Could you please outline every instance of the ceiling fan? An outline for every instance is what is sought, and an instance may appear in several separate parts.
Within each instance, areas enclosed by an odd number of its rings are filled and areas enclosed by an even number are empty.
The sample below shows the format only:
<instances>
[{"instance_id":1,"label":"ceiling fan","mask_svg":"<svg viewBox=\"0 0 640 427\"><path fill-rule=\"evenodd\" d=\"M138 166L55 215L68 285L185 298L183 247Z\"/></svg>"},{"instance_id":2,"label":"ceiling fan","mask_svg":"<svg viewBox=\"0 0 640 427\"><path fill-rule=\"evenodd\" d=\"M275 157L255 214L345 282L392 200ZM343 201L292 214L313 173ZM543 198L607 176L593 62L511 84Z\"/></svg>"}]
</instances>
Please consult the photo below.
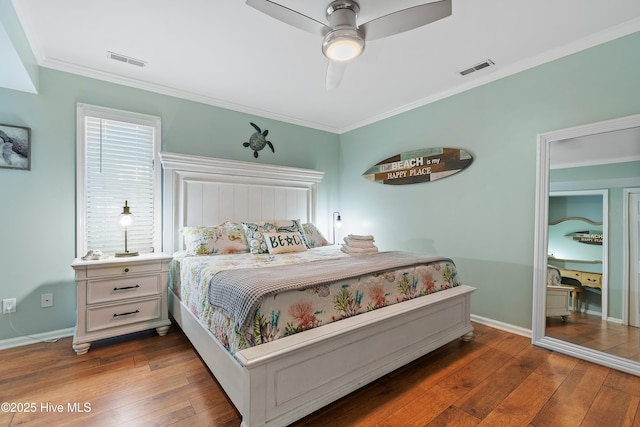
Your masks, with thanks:
<instances>
[{"instance_id":1,"label":"ceiling fan","mask_svg":"<svg viewBox=\"0 0 640 427\"><path fill-rule=\"evenodd\" d=\"M348 62L359 56L365 48L365 42L386 37L420 27L451 15L452 11L451 0L439 0L412 7L388 14L359 25L355 21L360 8L358 2L354 0L334 0L327 6L326 13L328 25L296 11L269 0L247 0L246 4L270 16L295 27L323 37L322 50L324 54L329 60L326 81L326 86L328 90L336 88L340 83Z\"/></svg>"}]
</instances>

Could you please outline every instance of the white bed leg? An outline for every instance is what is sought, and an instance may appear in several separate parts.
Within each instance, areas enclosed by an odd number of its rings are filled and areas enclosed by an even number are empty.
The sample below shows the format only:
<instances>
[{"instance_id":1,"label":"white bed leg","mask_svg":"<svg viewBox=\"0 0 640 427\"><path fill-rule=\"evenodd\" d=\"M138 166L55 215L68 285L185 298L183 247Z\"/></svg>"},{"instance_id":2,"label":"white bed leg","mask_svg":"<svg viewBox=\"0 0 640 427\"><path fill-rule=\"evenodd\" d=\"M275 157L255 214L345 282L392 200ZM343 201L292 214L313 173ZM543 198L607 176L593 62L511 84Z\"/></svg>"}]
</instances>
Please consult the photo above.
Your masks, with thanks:
<instances>
[{"instance_id":1,"label":"white bed leg","mask_svg":"<svg viewBox=\"0 0 640 427\"><path fill-rule=\"evenodd\" d=\"M460 339L464 342L468 342L472 340L473 338L473 330L461 336Z\"/></svg>"}]
</instances>

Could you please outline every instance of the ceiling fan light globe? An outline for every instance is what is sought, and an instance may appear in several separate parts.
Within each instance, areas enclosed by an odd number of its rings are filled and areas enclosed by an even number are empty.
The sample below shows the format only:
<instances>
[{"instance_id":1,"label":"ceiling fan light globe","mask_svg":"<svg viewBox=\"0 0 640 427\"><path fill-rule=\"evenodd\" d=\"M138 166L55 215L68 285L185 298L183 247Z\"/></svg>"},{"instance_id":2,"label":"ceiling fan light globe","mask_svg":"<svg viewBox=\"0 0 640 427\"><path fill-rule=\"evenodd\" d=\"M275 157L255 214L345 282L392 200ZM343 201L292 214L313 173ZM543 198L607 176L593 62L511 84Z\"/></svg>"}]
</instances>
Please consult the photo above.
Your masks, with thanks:
<instances>
[{"instance_id":1,"label":"ceiling fan light globe","mask_svg":"<svg viewBox=\"0 0 640 427\"><path fill-rule=\"evenodd\" d=\"M345 62L356 58L363 52L365 45L364 39L357 30L349 29L338 29L331 32L325 37L322 48L324 55L332 61Z\"/></svg>"}]
</instances>

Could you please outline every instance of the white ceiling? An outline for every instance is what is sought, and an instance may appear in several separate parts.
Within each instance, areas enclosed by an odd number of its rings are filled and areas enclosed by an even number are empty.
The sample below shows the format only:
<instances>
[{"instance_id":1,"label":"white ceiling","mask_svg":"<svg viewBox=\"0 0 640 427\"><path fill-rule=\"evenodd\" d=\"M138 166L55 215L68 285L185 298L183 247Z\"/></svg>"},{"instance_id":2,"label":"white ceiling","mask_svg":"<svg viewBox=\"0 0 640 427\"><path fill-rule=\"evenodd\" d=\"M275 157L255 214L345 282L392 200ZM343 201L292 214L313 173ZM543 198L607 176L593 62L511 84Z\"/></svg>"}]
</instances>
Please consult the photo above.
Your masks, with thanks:
<instances>
[{"instance_id":1,"label":"white ceiling","mask_svg":"<svg viewBox=\"0 0 640 427\"><path fill-rule=\"evenodd\" d=\"M321 53L321 39L269 17L246 5L243 0L12 0L13 6L39 65L319 129L341 133L563 56L640 30L640 0L453 0L453 16L408 32L368 43L363 55L349 65L340 86L334 91L325 91L326 58ZM425 0L360 0L359 24L399 9L420 4ZM324 11L330 0L280 0L281 4L324 22ZM145 61L148 65L142 68L108 59L108 51ZM488 59L497 64L462 78L458 72Z\"/></svg>"}]
</instances>

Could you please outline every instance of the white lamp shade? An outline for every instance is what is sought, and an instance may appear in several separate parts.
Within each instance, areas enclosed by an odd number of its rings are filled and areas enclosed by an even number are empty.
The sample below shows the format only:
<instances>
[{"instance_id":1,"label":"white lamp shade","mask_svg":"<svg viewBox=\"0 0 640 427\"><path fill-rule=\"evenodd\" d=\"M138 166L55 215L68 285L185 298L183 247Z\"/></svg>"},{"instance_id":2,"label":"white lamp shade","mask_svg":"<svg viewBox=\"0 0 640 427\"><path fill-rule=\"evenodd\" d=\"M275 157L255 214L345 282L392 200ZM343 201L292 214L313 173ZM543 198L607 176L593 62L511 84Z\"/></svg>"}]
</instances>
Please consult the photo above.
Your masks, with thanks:
<instances>
[{"instance_id":1,"label":"white lamp shade","mask_svg":"<svg viewBox=\"0 0 640 427\"><path fill-rule=\"evenodd\" d=\"M120 214L119 218L119 222L122 226L126 227L131 225L133 221L132 215L130 214Z\"/></svg>"}]
</instances>

